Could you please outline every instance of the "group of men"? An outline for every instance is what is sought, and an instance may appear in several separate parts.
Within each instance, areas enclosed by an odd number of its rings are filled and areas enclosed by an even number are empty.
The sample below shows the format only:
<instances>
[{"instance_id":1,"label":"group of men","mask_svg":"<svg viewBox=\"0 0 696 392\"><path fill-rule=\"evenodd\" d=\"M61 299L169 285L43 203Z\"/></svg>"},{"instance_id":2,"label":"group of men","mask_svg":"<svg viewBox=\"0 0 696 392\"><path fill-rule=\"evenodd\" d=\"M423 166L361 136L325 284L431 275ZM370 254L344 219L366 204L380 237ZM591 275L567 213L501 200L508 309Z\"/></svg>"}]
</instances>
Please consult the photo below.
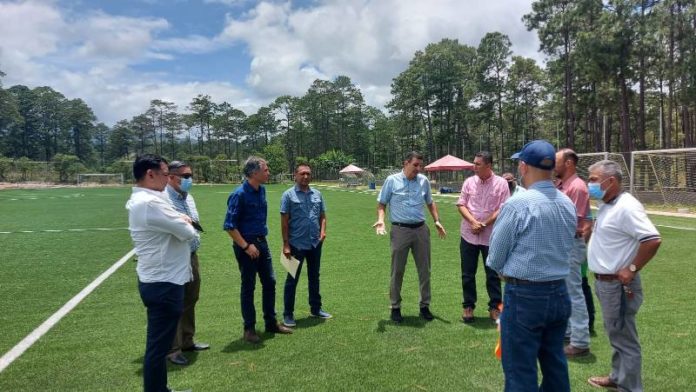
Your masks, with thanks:
<instances>
[{"instance_id":1,"label":"group of men","mask_svg":"<svg viewBox=\"0 0 696 392\"><path fill-rule=\"evenodd\" d=\"M510 158L518 160L518 171L523 186L518 185L513 174L495 175L491 153L479 152L474 159L474 174L465 181L456 204L461 217L460 250L463 300L462 322L473 323L476 300L476 274L480 254L484 262L489 318L500 322L502 357L506 391L570 391L567 358L588 355L591 323L581 270L586 258L596 279L595 289L602 308L604 326L614 351L611 374L587 380L592 386L629 391L642 391L640 346L634 319L643 299L639 272L655 254L662 239L640 204L632 195L623 192L621 166L611 161L601 161L589 167L588 185L576 175L578 156L568 148L557 152L550 143L537 139ZM161 157L147 154L137 158L132 169L137 183L128 202L129 227L138 257L137 269L140 295L147 310L148 327L144 368L145 391L170 391L167 386L166 361L185 366L188 362L181 351L208 349L208 344L194 342L195 326L194 309L200 287L197 253L202 229L194 201L191 195L192 171L184 162L168 162ZM310 316L326 319L333 317L323 309L319 287L321 251L326 234L326 207L321 193L311 186L311 166L299 164L295 171L295 185L283 193L280 206L283 255L300 261L296 276L288 273L285 281L283 322L277 322L275 310L275 276L268 241L266 184L271 174L264 159L251 156L243 166L245 181L229 195L223 228L230 235L241 278L240 299L244 331L242 339L250 343L261 342L256 327L254 296L257 275L262 285L262 309L266 333L291 334L296 324L294 312L296 290L302 266L307 263ZM391 256L390 317L396 324L403 322L401 288L409 253L413 254L418 276L420 318L432 321L430 280L431 262L430 232L423 209L428 209L440 238L446 237L427 177L420 173L424 156L413 151L404 158L402 172L387 177L377 198L377 221L373 226L379 236L387 234L385 219L389 208ZM593 229L589 198L597 199L599 206ZM537 377L537 360L543 377L540 386Z\"/></svg>"},{"instance_id":2,"label":"group of men","mask_svg":"<svg viewBox=\"0 0 696 392\"><path fill-rule=\"evenodd\" d=\"M502 357L506 391L570 391L567 358L588 355L594 308L582 270L583 263L587 260L596 280L595 289L602 308L605 329L613 350L611 372L608 376L589 377L588 383L596 387L625 391L642 391L641 372L641 354L635 317L643 298L639 272L657 252L661 242L659 233L649 219L642 205L630 194L623 192L621 167L616 163L605 159L590 166L587 184L577 176L578 155L570 149L557 150L547 141L537 140L527 144L510 158L518 161L518 170L523 187L517 184L512 173L496 176L492 170L492 155L486 151L475 154L474 175L465 180L456 206L462 216L460 248L463 300L462 322L474 322L474 309L477 300L475 278L480 253L485 263L489 318L500 321ZM385 210L389 206L392 266L390 291L391 319L396 323L402 322L400 291L409 249L413 254L420 286L420 314L426 321L435 318L430 310L430 231L425 223L424 206L429 210L441 238L446 234L431 194L428 178L418 173L423 161L422 155L412 152L405 157L402 172L388 177L378 196L377 221L373 226L379 235L386 235ZM599 206L593 229L589 198L596 199ZM543 377L539 386L537 362ZM503 294L500 280L506 281Z\"/></svg>"},{"instance_id":3,"label":"group of men","mask_svg":"<svg viewBox=\"0 0 696 392\"><path fill-rule=\"evenodd\" d=\"M126 207L129 212L129 228L138 259L137 271L140 296L147 310L147 335L143 371L144 391L171 391L167 384L166 362L184 366L190 361L183 355L182 351L201 351L209 348L208 344L195 342L195 305L198 300L201 282L197 252L200 245L199 232L203 231L194 199L190 192L193 182L193 174L190 166L180 161L167 162L164 158L150 153L135 159L133 170L136 185ZM224 228L233 240L233 248L241 275L241 304L244 327L243 340L252 343L260 343L260 338L255 329L256 317L254 302L254 292L257 275L262 285L262 304L266 332L289 334L296 323L294 316L295 293L302 265L307 264L310 312L312 316L327 319L333 317L323 310L319 290L319 275L322 244L326 236L326 219L324 202L321 194L309 185L312 169L307 165L298 165L295 174L296 185L283 194L280 206L284 256L298 259L299 266L294 277L288 273L285 284L285 307L283 324L276 322L275 305L275 277L267 241L267 204L263 184L269 180L269 170L265 160L251 156L244 165L245 182L229 196Z\"/></svg>"}]
</instances>

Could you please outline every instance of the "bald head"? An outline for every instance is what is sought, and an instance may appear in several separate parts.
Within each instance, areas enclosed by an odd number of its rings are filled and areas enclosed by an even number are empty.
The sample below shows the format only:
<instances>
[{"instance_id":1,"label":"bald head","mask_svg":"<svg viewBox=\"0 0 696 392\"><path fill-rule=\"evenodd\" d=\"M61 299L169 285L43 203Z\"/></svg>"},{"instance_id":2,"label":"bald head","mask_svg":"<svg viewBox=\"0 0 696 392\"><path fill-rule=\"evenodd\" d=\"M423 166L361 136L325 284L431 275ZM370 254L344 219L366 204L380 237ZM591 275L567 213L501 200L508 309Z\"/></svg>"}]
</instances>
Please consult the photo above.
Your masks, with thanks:
<instances>
[{"instance_id":1,"label":"bald head","mask_svg":"<svg viewBox=\"0 0 696 392\"><path fill-rule=\"evenodd\" d=\"M557 152L555 158L556 158L555 167L554 171L557 178L564 180L576 174L577 170L578 156L575 151L569 148L563 148Z\"/></svg>"}]
</instances>

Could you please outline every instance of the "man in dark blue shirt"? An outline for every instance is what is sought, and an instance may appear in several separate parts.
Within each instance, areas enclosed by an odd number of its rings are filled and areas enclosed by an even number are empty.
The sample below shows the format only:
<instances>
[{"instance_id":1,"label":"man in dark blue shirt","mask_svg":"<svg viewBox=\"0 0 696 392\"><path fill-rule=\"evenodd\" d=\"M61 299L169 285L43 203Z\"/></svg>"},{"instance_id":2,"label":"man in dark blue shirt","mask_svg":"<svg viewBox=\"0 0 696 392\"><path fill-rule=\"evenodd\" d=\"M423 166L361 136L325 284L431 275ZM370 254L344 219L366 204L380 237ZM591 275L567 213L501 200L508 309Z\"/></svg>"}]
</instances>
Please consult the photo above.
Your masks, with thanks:
<instances>
[{"instance_id":1,"label":"man in dark blue shirt","mask_svg":"<svg viewBox=\"0 0 696 392\"><path fill-rule=\"evenodd\" d=\"M257 273L262 286L262 305L266 332L277 333L292 333L291 329L277 323L275 309L275 278L271 256L266 239L268 232L266 221L267 217L267 204L264 184L268 181L270 174L266 161L258 157L251 156L247 160L243 168L246 181L231 193L227 201L228 206L224 224L224 228L233 240L233 248L239 267L241 275L241 306L244 325L244 332L243 339L251 343L257 343L261 341L255 329L256 315L254 303L254 293Z\"/></svg>"}]
</instances>

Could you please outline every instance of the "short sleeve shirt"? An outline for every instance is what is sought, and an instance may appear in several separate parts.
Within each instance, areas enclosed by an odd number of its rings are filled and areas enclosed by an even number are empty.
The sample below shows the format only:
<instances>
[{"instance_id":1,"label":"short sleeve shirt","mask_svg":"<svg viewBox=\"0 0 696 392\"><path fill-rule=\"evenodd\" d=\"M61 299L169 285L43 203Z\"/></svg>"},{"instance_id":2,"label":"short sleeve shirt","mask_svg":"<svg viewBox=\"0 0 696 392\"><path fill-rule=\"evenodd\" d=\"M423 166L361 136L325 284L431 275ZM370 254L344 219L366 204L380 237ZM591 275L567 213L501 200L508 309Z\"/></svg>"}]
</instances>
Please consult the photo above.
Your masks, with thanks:
<instances>
[{"instance_id":1,"label":"short sleeve shirt","mask_svg":"<svg viewBox=\"0 0 696 392\"><path fill-rule=\"evenodd\" d=\"M320 221L321 215L325 213L325 204L321 193L317 190L310 187L307 192L303 192L297 185L284 192L281 198L280 209L280 214L289 214L289 242L292 247L302 250L308 250L318 246L320 237Z\"/></svg>"},{"instance_id":2,"label":"short sleeve shirt","mask_svg":"<svg viewBox=\"0 0 696 392\"><path fill-rule=\"evenodd\" d=\"M457 206L462 206L466 207L476 220L481 221L485 220L495 212L500 209L503 203L510 197L509 188L506 180L499 176L492 174L488 179L482 180L479 176L475 175L470 177L465 180L461 190L460 196L457 202ZM461 237L470 244L488 246L493 227L487 227L477 235L473 233L469 224L466 220L462 219L460 229Z\"/></svg>"},{"instance_id":3,"label":"short sleeve shirt","mask_svg":"<svg viewBox=\"0 0 696 392\"><path fill-rule=\"evenodd\" d=\"M648 217L642 204L629 193L623 192L611 202L602 204L598 210L592 235L588 247L588 266L591 271L601 274L615 274L621 269L630 265L637 253L640 243L660 238L660 234Z\"/></svg>"},{"instance_id":4,"label":"short sleeve shirt","mask_svg":"<svg viewBox=\"0 0 696 392\"><path fill-rule=\"evenodd\" d=\"M426 176L419 174L411 180L408 179L403 172L401 172L387 177L378 196L378 203L385 205L389 205L389 211L391 222L404 223L410 224L424 222L425 220L425 214L423 208L426 204L429 205L433 202L431 193L429 180Z\"/></svg>"}]
</instances>

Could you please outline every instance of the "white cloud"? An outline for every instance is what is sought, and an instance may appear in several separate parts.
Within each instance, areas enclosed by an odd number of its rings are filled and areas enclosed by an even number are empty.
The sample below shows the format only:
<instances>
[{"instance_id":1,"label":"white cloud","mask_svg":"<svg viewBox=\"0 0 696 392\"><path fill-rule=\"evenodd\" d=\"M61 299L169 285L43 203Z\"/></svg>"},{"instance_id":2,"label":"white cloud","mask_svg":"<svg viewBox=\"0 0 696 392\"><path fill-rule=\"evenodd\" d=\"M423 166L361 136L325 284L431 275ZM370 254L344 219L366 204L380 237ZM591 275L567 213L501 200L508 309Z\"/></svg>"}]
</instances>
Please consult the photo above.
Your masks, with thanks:
<instances>
[{"instance_id":1,"label":"white cloud","mask_svg":"<svg viewBox=\"0 0 696 392\"><path fill-rule=\"evenodd\" d=\"M230 19L220 38L245 42L252 57L251 72L248 78L249 85L260 94L271 97L283 94L302 94L316 77L332 78L341 74L349 76L362 87L369 102L382 107L392 78L405 69L416 51L421 50L428 44L446 38L458 39L460 43L475 46L487 32L500 31L508 35L512 41L514 54L538 58L536 33L528 32L521 21L522 14L529 12L531 0L486 2L454 0L414 1L392 0L369 1L359 0L323 0L314 6L305 8L292 8L290 2L280 3L262 2L242 17Z\"/></svg>"}]
</instances>

